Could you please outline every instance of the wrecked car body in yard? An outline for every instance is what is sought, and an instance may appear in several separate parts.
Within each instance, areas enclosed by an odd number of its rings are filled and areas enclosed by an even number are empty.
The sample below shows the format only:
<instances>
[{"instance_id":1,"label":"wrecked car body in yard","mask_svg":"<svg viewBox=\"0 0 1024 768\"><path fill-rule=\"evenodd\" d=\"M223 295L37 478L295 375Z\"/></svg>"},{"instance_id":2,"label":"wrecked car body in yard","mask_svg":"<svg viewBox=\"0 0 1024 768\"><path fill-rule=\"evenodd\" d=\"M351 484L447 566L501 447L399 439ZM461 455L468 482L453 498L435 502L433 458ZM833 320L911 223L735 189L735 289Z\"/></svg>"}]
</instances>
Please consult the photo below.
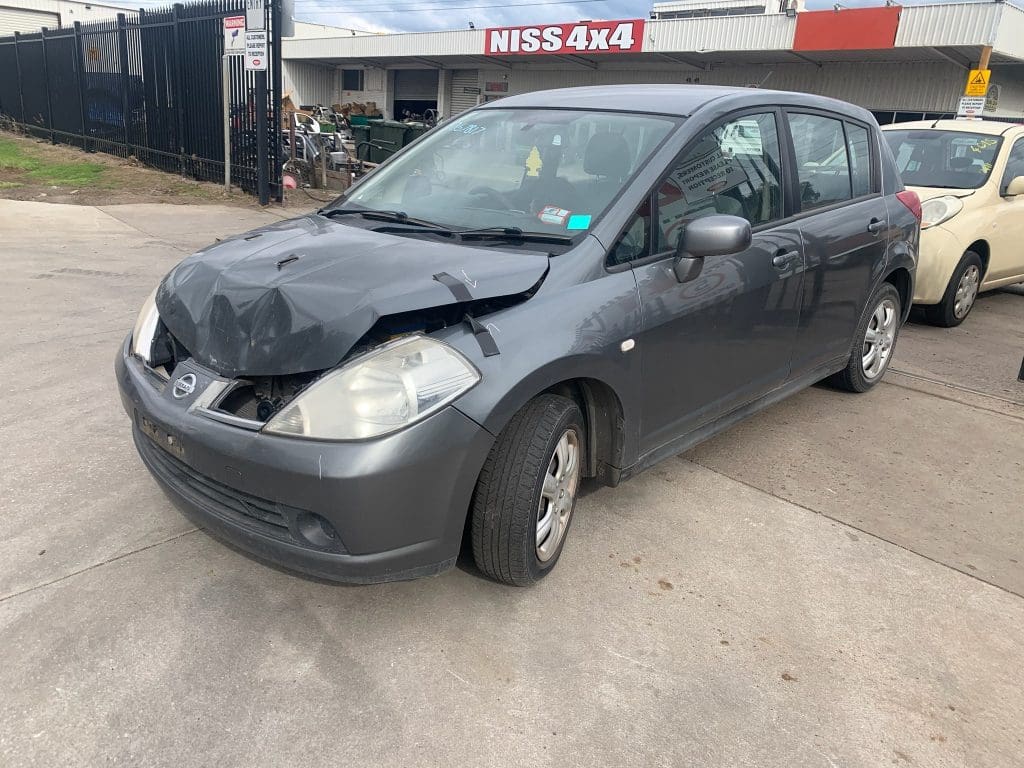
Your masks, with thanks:
<instances>
[{"instance_id":1,"label":"wrecked car body in yard","mask_svg":"<svg viewBox=\"0 0 1024 768\"><path fill-rule=\"evenodd\" d=\"M512 97L462 115L403 151L323 211L224 240L184 260L159 284L116 358L116 374L140 456L172 500L196 523L259 557L312 575L342 581L369 582L434 574L454 565L466 535L480 570L494 579L523 586L544 577L559 559L583 477L612 485L798 390L827 377L852 391L866 391L883 377L913 292L920 209L914 194L905 192L869 112L830 99L766 91L686 86L576 88Z\"/></svg>"}]
</instances>

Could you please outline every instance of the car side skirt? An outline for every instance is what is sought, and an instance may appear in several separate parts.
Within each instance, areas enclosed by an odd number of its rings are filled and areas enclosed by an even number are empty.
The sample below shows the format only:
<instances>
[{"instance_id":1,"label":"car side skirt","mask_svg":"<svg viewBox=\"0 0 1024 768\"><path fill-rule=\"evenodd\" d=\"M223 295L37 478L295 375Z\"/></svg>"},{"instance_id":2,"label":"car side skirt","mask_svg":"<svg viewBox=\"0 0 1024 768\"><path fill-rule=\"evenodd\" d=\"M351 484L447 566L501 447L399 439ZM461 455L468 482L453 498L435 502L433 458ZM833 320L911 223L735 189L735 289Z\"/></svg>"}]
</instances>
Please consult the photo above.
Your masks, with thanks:
<instances>
[{"instance_id":1,"label":"car side skirt","mask_svg":"<svg viewBox=\"0 0 1024 768\"><path fill-rule=\"evenodd\" d=\"M620 470L607 468L611 475L609 485L614 485L638 474L665 459L682 453L711 438L750 416L822 380L846 367L849 357L845 356L840 358L836 358L811 370L802 376L786 383L771 392L732 411L644 455L633 465Z\"/></svg>"}]
</instances>

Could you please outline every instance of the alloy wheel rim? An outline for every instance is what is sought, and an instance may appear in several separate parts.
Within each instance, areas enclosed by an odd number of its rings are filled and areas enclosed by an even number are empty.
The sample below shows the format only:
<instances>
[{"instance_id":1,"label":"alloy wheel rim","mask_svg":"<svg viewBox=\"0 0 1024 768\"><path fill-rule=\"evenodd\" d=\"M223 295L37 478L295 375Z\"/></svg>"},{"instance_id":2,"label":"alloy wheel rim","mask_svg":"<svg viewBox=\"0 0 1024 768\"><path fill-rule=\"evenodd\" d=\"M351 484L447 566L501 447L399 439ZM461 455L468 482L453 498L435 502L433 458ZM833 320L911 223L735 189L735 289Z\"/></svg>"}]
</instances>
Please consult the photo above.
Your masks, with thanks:
<instances>
[{"instance_id":1,"label":"alloy wheel rim","mask_svg":"<svg viewBox=\"0 0 1024 768\"><path fill-rule=\"evenodd\" d=\"M546 470L542 487L536 526L536 555L541 562L547 562L555 555L567 529L579 483L580 465L579 437L574 429L566 429L559 438Z\"/></svg>"},{"instance_id":2,"label":"alloy wheel rim","mask_svg":"<svg viewBox=\"0 0 1024 768\"><path fill-rule=\"evenodd\" d=\"M883 373L889 362L897 331L897 307L892 299L886 298L881 301L873 312L866 330L862 350L862 370L865 377L870 380L876 379Z\"/></svg>"},{"instance_id":3,"label":"alloy wheel rim","mask_svg":"<svg viewBox=\"0 0 1024 768\"><path fill-rule=\"evenodd\" d=\"M971 265L962 275L955 294L953 311L956 318L962 320L969 312L976 298L980 282L980 272L976 265Z\"/></svg>"}]
</instances>

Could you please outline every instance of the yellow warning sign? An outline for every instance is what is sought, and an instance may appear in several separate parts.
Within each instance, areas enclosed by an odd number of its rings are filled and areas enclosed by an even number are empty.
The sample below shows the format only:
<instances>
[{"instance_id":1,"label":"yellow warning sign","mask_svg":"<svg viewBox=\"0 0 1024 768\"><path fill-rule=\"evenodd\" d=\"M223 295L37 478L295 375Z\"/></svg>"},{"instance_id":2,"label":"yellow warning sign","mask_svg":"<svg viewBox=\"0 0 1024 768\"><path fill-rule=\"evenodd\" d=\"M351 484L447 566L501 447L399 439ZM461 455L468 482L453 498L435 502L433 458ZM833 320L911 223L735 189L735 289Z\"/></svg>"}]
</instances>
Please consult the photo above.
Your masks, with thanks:
<instances>
[{"instance_id":1,"label":"yellow warning sign","mask_svg":"<svg viewBox=\"0 0 1024 768\"><path fill-rule=\"evenodd\" d=\"M975 69L970 71L964 91L964 95L969 96L985 96L989 85L991 70L986 69L982 70Z\"/></svg>"}]
</instances>

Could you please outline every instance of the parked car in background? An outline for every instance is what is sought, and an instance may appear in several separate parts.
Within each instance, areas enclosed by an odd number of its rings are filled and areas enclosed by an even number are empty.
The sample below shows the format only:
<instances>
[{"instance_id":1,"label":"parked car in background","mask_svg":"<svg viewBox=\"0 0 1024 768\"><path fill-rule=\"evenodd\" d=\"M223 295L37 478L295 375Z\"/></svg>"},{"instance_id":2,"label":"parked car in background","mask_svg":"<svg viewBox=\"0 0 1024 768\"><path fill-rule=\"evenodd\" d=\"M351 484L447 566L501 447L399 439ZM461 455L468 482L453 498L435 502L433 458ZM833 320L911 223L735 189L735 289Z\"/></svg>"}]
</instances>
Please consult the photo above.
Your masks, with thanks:
<instances>
[{"instance_id":1,"label":"parked car in background","mask_svg":"<svg viewBox=\"0 0 1024 768\"><path fill-rule=\"evenodd\" d=\"M253 554L301 571L341 581L367 582L434 574L454 564L465 534L482 573L508 584L527 585L547 575L562 553L581 481L588 476L611 486L823 378L854 392L868 391L884 376L914 291L920 211L917 195L903 188L888 146L869 112L842 102L803 94L701 86L626 86L532 92L483 106L436 127L321 211L224 240L182 261L153 291L116 360L116 376L140 456L171 499L197 523Z\"/></svg>"},{"instance_id":2,"label":"parked car in background","mask_svg":"<svg viewBox=\"0 0 1024 768\"><path fill-rule=\"evenodd\" d=\"M1024 126L995 122L940 120L897 124L883 128L905 183L919 194L923 202L921 251L914 302L924 306L925 316L933 324L948 327L959 325L968 316L978 293L1024 280Z\"/></svg>"}]
</instances>

